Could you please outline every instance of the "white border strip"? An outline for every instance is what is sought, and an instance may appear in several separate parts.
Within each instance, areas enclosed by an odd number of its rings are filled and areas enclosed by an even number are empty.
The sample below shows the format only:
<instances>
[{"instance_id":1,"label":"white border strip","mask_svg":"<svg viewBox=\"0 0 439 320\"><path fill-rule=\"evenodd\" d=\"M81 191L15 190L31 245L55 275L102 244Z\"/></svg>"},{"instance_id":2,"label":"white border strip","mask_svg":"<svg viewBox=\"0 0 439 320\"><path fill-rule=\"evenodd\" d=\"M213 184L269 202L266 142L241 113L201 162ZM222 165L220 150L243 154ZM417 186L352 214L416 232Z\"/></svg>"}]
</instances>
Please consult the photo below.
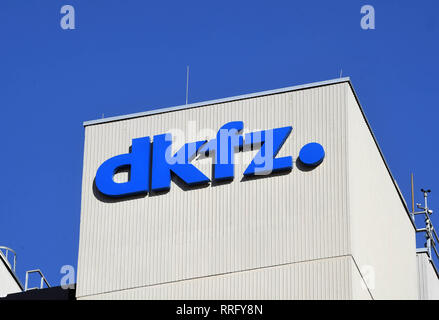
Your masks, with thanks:
<instances>
[{"instance_id":1,"label":"white border strip","mask_svg":"<svg viewBox=\"0 0 439 320\"><path fill-rule=\"evenodd\" d=\"M88 121L83 122L84 127L87 126L129 119L146 116L168 112L182 110L204 106L251 98L275 94L287 92L334 84L346 82L350 82L350 78L348 77L341 78L307 84L294 86L278 89L271 90L248 94L213 100L206 101L184 105L177 106L164 108L160 108L148 111L118 116L111 117Z\"/></svg>"}]
</instances>

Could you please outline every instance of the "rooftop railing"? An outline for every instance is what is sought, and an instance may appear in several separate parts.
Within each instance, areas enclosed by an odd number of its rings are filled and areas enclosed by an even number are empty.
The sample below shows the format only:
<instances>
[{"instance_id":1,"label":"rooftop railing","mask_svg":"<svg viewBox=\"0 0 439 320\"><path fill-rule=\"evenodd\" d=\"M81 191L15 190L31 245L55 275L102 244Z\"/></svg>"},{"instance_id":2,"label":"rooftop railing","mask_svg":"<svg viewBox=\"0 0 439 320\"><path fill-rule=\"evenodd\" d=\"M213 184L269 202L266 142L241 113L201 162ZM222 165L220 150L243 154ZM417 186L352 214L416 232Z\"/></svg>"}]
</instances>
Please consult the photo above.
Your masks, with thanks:
<instances>
[{"instance_id":1,"label":"rooftop railing","mask_svg":"<svg viewBox=\"0 0 439 320\"><path fill-rule=\"evenodd\" d=\"M433 225L432 221L430 217L434 211L428 208L428 194L432 191L428 189L429 190L420 189L424 197L424 206L418 203L416 205L420 211L414 211L410 213L412 219L416 226L416 216L420 215L424 217L424 221L425 227L419 228L416 227L416 232L425 234L425 239L424 248L417 248L417 253L427 253L428 257L434 268L439 277L439 273L435 262L434 255L437 261L439 258L439 254L437 246L439 242L439 238L437 233Z\"/></svg>"},{"instance_id":2,"label":"rooftop railing","mask_svg":"<svg viewBox=\"0 0 439 320\"><path fill-rule=\"evenodd\" d=\"M26 271L25 286L25 291L36 289L42 289L44 288L44 284L46 284L47 287L50 288L50 286L47 280L41 271L42 270L36 269L34 270L32 270ZM29 283L29 275L33 273L37 273L40 277L40 286L38 287L32 287L30 288L28 287Z\"/></svg>"},{"instance_id":3,"label":"rooftop railing","mask_svg":"<svg viewBox=\"0 0 439 320\"><path fill-rule=\"evenodd\" d=\"M15 251L8 247L4 246L0 246L0 250L1 254L5 257L6 262L11 270L15 273L16 269L16 262L17 256ZM12 254L13 256L13 262L11 266L11 262L9 260L9 255Z\"/></svg>"}]
</instances>

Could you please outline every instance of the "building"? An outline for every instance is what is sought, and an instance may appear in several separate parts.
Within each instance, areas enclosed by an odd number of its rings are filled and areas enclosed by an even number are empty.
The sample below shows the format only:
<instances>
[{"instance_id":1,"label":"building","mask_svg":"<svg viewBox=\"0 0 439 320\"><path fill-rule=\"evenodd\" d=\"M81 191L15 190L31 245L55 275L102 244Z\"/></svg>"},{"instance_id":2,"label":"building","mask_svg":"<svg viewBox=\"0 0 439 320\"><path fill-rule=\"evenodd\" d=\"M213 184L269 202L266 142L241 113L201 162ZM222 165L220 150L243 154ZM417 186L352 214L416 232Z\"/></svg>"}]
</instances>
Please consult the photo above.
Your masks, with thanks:
<instances>
[{"instance_id":1,"label":"building","mask_svg":"<svg viewBox=\"0 0 439 320\"><path fill-rule=\"evenodd\" d=\"M349 78L333 80L211 101L85 122L85 137L79 251L76 299L439 299L438 276L431 258L431 250L416 250L416 226L366 119ZM174 139L171 143L164 134L170 132Z\"/></svg>"},{"instance_id":2,"label":"building","mask_svg":"<svg viewBox=\"0 0 439 320\"><path fill-rule=\"evenodd\" d=\"M25 286L23 286L16 274L16 269L17 255L15 251L10 248L4 246L0 246L0 300L75 300L75 289L70 286L63 287L61 286L50 287L50 286L43 274L39 269L31 270L26 271L26 279ZM30 274L37 274L40 278L40 287L28 287L28 278Z\"/></svg>"},{"instance_id":3,"label":"building","mask_svg":"<svg viewBox=\"0 0 439 320\"><path fill-rule=\"evenodd\" d=\"M0 246L0 299L10 294L20 292L24 289L23 288L15 273L16 258L16 254L13 250L9 248L4 246Z\"/></svg>"},{"instance_id":4,"label":"building","mask_svg":"<svg viewBox=\"0 0 439 320\"><path fill-rule=\"evenodd\" d=\"M437 292L437 276L426 254L416 255L415 228L408 209L368 123L349 79L343 78L335 80L130 115L85 122L85 141L77 291L77 299L418 299ZM246 140L248 132L293 127L276 158L293 158L292 170L249 178L243 174L258 150L234 153L234 178L229 180L215 179L211 169L213 156L195 158L191 163L212 181L202 186L192 187L175 177L169 190L113 197L101 194L96 182L98 169L106 160L128 153L134 139L148 137L153 141L152 154L161 133L178 132L185 139L175 144L174 153L185 143L215 139L215 133L225 124L242 120L244 128L241 136ZM315 141L324 148L324 160L316 167L304 166L298 157L302 147ZM126 171L116 174L114 179L121 185L129 180ZM154 178L150 173L151 189L160 177ZM422 283L435 288L419 290ZM426 275L418 279L418 264L422 273Z\"/></svg>"}]
</instances>

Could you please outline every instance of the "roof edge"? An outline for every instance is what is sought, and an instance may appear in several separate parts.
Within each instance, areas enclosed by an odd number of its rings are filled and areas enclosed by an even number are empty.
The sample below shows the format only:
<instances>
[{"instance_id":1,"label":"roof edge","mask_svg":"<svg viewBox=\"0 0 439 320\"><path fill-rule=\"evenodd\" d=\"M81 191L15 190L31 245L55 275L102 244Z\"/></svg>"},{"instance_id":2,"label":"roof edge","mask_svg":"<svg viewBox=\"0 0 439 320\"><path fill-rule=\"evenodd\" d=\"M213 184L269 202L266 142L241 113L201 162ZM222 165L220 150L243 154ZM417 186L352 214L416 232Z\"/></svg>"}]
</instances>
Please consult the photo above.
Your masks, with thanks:
<instances>
[{"instance_id":1,"label":"roof edge","mask_svg":"<svg viewBox=\"0 0 439 320\"><path fill-rule=\"evenodd\" d=\"M300 85L293 86L270 90L247 94L212 100L210 100L189 104L155 109L147 111L129 114L87 121L83 122L83 127L99 124L123 120L152 115L169 112L195 108L214 104L223 103L246 99L288 92L295 91L329 85L347 82L351 82L349 77L344 77L340 78L323 81Z\"/></svg>"}]
</instances>

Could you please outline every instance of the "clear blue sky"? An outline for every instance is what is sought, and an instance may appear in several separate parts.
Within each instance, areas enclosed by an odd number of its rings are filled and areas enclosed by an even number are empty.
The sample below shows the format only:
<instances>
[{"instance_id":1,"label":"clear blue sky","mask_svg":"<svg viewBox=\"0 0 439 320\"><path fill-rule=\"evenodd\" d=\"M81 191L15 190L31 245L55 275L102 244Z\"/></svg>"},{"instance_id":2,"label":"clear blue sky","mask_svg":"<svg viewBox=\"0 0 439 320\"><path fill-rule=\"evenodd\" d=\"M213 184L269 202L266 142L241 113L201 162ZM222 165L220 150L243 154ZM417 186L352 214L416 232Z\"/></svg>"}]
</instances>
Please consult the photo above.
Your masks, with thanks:
<instances>
[{"instance_id":1,"label":"clear blue sky","mask_svg":"<svg viewBox=\"0 0 439 320\"><path fill-rule=\"evenodd\" d=\"M52 0L1 0L0 6L0 103L2 114L0 132L3 154L0 160L3 169L0 187L0 244L14 248L18 254L18 275L23 281L25 270L41 268L52 284L59 284L61 265L77 265L84 130L81 122L98 118L143 111L154 108L185 104L186 65L191 67L189 102L194 102L337 78L342 68L344 76L350 76L385 156L408 202L410 198L410 171L415 173L416 190L424 186L433 189L430 202L437 215L434 219L439 228L439 180L436 161L439 157L438 134L439 62L439 2L435 0L411 1L403 0L237 1ZM60 7L66 4L72 4L76 11L76 30L63 30L60 26ZM360 26L360 7L365 4L373 5L376 12L376 30L362 30ZM421 194L417 191L417 201L421 201Z\"/></svg>"}]
</instances>

